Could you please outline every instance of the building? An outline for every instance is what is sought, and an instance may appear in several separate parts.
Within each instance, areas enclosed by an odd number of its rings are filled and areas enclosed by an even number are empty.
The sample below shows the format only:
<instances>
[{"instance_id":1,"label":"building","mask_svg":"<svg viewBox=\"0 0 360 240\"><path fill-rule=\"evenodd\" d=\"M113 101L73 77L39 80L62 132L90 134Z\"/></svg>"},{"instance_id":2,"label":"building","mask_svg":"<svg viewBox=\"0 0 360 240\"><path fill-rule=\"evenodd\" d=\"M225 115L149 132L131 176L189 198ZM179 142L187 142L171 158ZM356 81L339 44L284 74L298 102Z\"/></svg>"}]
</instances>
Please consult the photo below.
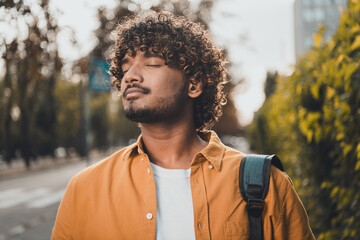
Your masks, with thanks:
<instances>
[{"instance_id":1,"label":"building","mask_svg":"<svg viewBox=\"0 0 360 240\"><path fill-rule=\"evenodd\" d=\"M305 54L305 53L313 44L313 34L317 32L319 24L326 26L327 30L323 37L329 41L336 30L338 26L339 21L341 14L341 9L345 9L347 6L347 0L295 0L294 4L295 42L295 54L296 58Z\"/></svg>"}]
</instances>

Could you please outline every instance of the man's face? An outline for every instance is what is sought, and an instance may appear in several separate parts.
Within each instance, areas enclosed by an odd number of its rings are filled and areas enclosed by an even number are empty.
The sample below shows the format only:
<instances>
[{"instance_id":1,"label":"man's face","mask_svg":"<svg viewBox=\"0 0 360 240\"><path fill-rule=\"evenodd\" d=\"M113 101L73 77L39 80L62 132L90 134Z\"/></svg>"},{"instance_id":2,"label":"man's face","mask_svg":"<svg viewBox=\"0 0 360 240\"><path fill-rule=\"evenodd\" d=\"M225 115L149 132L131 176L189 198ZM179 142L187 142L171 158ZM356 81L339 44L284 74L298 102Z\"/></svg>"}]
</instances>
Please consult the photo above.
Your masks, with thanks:
<instances>
[{"instance_id":1,"label":"man's face","mask_svg":"<svg viewBox=\"0 0 360 240\"><path fill-rule=\"evenodd\" d=\"M121 90L124 110L126 117L133 121L144 123L152 123L174 119L181 111L187 99L187 86L184 73L180 70L169 67L161 56L150 51L146 52L138 51L134 57L126 55L122 62L122 69L124 75L121 81Z\"/></svg>"}]
</instances>

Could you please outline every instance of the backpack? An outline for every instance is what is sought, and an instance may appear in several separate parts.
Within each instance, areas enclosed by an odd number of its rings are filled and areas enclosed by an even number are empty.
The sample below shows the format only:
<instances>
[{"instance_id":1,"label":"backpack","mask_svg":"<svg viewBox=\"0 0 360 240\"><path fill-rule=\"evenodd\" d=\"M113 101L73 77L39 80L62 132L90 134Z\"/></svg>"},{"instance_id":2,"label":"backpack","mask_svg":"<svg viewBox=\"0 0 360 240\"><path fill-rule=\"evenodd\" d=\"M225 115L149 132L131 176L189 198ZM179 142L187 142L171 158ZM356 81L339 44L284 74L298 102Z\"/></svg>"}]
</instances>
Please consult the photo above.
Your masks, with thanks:
<instances>
[{"instance_id":1,"label":"backpack","mask_svg":"<svg viewBox=\"0 0 360 240\"><path fill-rule=\"evenodd\" d=\"M284 169L279 158L275 155L264 155L250 154L244 156L241 162L239 170L239 186L241 194L243 198L247 203L247 209L249 221L250 229L250 236L249 240L263 240L263 229L262 214L264 207L264 200L268 192L270 176L270 168L272 164L282 171L284 171Z\"/></svg>"}]
</instances>

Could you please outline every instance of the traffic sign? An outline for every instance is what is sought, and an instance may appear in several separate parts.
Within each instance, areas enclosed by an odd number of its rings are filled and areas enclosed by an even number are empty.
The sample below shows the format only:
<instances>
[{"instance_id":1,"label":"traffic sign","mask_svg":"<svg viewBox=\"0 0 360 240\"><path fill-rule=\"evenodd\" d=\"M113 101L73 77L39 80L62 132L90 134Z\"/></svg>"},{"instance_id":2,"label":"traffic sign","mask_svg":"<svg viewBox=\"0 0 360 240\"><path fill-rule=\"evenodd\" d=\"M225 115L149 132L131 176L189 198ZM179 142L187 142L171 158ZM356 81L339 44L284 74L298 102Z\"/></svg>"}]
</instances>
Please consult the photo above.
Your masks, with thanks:
<instances>
[{"instance_id":1,"label":"traffic sign","mask_svg":"<svg viewBox=\"0 0 360 240\"><path fill-rule=\"evenodd\" d=\"M109 66L107 62L101 59L94 59L90 62L89 75L89 89L95 91L104 91L109 92L111 87L110 86L110 75L108 74Z\"/></svg>"}]
</instances>

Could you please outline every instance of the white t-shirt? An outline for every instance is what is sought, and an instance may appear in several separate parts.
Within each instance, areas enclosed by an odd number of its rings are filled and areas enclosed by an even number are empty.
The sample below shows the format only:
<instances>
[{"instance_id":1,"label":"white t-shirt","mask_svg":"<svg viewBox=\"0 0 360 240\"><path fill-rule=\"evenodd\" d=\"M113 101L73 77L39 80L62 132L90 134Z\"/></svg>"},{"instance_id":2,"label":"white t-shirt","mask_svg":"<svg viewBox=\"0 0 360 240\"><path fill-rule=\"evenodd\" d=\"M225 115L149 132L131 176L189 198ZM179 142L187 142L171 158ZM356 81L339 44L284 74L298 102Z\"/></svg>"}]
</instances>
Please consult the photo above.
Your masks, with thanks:
<instances>
[{"instance_id":1,"label":"white t-shirt","mask_svg":"<svg viewBox=\"0 0 360 240\"><path fill-rule=\"evenodd\" d=\"M151 163L154 175L156 188L157 203L156 240L195 240L193 207L190 183L190 177L191 169L166 169Z\"/></svg>"}]
</instances>

